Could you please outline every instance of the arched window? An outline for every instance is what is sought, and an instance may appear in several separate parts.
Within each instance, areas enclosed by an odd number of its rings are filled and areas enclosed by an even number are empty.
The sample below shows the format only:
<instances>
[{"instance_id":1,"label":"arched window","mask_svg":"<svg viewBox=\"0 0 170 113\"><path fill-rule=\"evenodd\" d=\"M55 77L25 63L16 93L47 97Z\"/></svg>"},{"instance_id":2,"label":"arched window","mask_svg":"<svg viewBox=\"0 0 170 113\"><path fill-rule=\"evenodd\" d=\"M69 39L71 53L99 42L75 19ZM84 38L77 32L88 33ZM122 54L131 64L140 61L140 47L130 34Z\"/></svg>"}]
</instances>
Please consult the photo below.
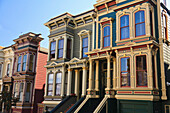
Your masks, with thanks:
<instances>
[{"instance_id":1,"label":"arched window","mask_svg":"<svg viewBox=\"0 0 170 113\"><path fill-rule=\"evenodd\" d=\"M105 26L103 29L103 46L105 47L109 47L110 45L110 26Z\"/></svg>"},{"instance_id":2,"label":"arched window","mask_svg":"<svg viewBox=\"0 0 170 113\"><path fill-rule=\"evenodd\" d=\"M48 81L47 88L47 92L48 96L51 96L53 92L53 75L55 74L52 73L48 75Z\"/></svg>"},{"instance_id":3,"label":"arched window","mask_svg":"<svg viewBox=\"0 0 170 113\"><path fill-rule=\"evenodd\" d=\"M139 11L135 13L135 31L136 37L145 35L146 34L145 29L145 12L143 11Z\"/></svg>"},{"instance_id":4,"label":"arched window","mask_svg":"<svg viewBox=\"0 0 170 113\"><path fill-rule=\"evenodd\" d=\"M120 28L121 36L121 40L124 39L129 38L130 37L129 33L130 35L129 30L129 15L125 15L121 17L120 20Z\"/></svg>"},{"instance_id":5,"label":"arched window","mask_svg":"<svg viewBox=\"0 0 170 113\"><path fill-rule=\"evenodd\" d=\"M62 73L57 73L56 76L56 85L55 83L56 93L54 93L58 96L60 96L61 92L61 81L62 75L61 77Z\"/></svg>"}]
</instances>

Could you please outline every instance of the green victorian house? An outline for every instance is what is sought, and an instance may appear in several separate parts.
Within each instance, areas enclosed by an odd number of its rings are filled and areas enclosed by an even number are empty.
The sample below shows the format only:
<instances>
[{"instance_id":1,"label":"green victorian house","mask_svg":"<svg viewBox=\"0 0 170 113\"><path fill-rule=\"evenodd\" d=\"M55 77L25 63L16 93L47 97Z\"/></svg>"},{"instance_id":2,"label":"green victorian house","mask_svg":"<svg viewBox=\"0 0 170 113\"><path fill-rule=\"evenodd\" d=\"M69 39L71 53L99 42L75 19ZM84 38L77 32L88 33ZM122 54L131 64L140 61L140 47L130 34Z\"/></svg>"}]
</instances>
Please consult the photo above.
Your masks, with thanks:
<instances>
[{"instance_id":1,"label":"green victorian house","mask_svg":"<svg viewBox=\"0 0 170 113\"><path fill-rule=\"evenodd\" d=\"M65 13L49 20L45 25L50 29L49 42L49 51L47 65L45 66L47 69L45 92L43 104L44 112L59 113L129 113L170 113L170 43L170 33L168 28L170 24L170 12L167 7L166 0L162 1L158 0L97 0L97 4L94 4L94 9L82 13L77 15L72 15L68 13Z\"/></svg>"}]
</instances>

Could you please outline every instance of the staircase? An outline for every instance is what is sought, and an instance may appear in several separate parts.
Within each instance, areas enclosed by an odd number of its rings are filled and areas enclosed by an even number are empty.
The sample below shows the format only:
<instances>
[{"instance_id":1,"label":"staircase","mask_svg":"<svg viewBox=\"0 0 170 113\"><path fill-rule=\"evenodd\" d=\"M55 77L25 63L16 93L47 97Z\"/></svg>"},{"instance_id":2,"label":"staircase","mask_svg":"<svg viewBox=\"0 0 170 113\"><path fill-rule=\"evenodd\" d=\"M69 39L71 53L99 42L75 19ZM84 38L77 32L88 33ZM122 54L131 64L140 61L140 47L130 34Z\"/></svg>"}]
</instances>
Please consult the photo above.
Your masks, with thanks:
<instances>
[{"instance_id":1,"label":"staircase","mask_svg":"<svg viewBox=\"0 0 170 113\"><path fill-rule=\"evenodd\" d=\"M75 112L76 113L93 113L93 112L99 104L100 104L101 100L100 98L87 98L87 100L86 98L80 106L79 106Z\"/></svg>"},{"instance_id":2,"label":"staircase","mask_svg":"<svg viewBox=\"0 0 170 113\"><path fill-rule=\"evenodd\" d=\"M106 104L106 102L109 97L107 96L106 95L97 107L93 113L100 113Z\"/></svg>"},{"instance_id":3,"label":"staircase","mask_svg":"<svg viewBox=\"0 0 170 113\"><path fill-rule=\"evenodd\" d=\"M63 101L58 104L52 111L49 112L51 113L61 113L59 112L66 113L76 102L77 97L75 96L69 96L64 99L63 100Z\"/></svg>"}]
</instances>

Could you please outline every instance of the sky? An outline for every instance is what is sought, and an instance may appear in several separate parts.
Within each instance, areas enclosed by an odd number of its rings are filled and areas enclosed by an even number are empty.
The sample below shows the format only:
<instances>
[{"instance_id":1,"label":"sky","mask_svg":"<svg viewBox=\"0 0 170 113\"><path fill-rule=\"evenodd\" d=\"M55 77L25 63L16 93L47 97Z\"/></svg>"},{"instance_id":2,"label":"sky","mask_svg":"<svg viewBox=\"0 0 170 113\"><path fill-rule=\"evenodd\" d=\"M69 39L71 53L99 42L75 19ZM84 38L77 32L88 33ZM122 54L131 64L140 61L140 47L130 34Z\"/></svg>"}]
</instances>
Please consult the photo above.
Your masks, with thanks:
<instances>
[{"instance_id":1,"label":"sky","mask_svg":"<svg viewBox=\"0 0 170 113\"><path fill-rule=\"evenodd\" d=\"M93 9L93 4L95 4L97 0L0 0L0 46L6 47L11 45L14 44L13 40L17 38L21 35L29 32L40 33L41 33L44 39L41 43L41 46L44 47L48 48L48 36L50 32L49 31L48 27L44 26L44 22L45 23L52 18L61 14L68 12L74 15Z\"/></svg>"},{"instance_id":2,"label":"sky","mask_svg":"<svg viewBox=\"0 0 170 113\"><path fill-rule=\"evenodd\" d=\"M49 29L43 24L45 23L52 18L61 14L68 12L74 15L84 12L88 10L93 9L93 6L96 2L96 0L0 0L0 46L6 47L11 45L14 44L13 40L17 38L21 35L29 32L40 33L41 33L44 39L41 43L41 46L44 47L48 48L48 41ZM167 0L168 4L168 8L170 8L170 4L169 0Z\"/></svg>"}]
</instances>

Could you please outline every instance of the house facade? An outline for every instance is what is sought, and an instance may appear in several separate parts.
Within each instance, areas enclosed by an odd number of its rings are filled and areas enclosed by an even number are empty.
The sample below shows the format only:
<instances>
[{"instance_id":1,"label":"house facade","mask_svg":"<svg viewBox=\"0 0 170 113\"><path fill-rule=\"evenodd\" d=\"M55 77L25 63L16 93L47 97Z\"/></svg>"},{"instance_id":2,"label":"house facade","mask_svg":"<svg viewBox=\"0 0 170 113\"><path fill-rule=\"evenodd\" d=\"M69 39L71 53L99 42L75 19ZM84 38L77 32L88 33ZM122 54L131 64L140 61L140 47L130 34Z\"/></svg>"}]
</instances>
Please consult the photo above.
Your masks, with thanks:
<instances>
[{"instance_id":1,"label":"house facade","mask_svg":"<svg viewBox=\"0 0 170 113\"><path fill-rule=\"evenodd\" d=\"M45 92L43 104L44 104L44 111L55 113L61 112L74 113L96 113L100 112L105 113L165 113L169 113L170 109L169 94L169 84L170 54L169 23L169 11L166 4L166 0L162 1L158 0L98 0L96 4L94 4L94 9L88 11L77 15L72 15L68 13L65 13L49 20L45 25L50 29L49 42L49 51L47 64L45 67L47 68Z\"/></svg>"},{"instance_id":2,"label":"house facade","mask_svg":"<svg viewBox=\"0 0 170 113\"><path fill-rule=\"evenodd\" d=\"M3 49L4 55L4 62L3 64L5 69L3 69L4 76L3 77L2 100L2 110L3 112L22 113L37 113L38 109L38 103L40 103L43 101L44 89L46 74L46 70L43 66L46 64L47 58L48 50L45 48L40 47L40 43L43 39L40 34L37 34L30 32L25 34L18 36L20 37L14 40L15 44L7 48ZM5 100L3 97L4 97L10 100Z\"/></svg>"}]
</instances>

